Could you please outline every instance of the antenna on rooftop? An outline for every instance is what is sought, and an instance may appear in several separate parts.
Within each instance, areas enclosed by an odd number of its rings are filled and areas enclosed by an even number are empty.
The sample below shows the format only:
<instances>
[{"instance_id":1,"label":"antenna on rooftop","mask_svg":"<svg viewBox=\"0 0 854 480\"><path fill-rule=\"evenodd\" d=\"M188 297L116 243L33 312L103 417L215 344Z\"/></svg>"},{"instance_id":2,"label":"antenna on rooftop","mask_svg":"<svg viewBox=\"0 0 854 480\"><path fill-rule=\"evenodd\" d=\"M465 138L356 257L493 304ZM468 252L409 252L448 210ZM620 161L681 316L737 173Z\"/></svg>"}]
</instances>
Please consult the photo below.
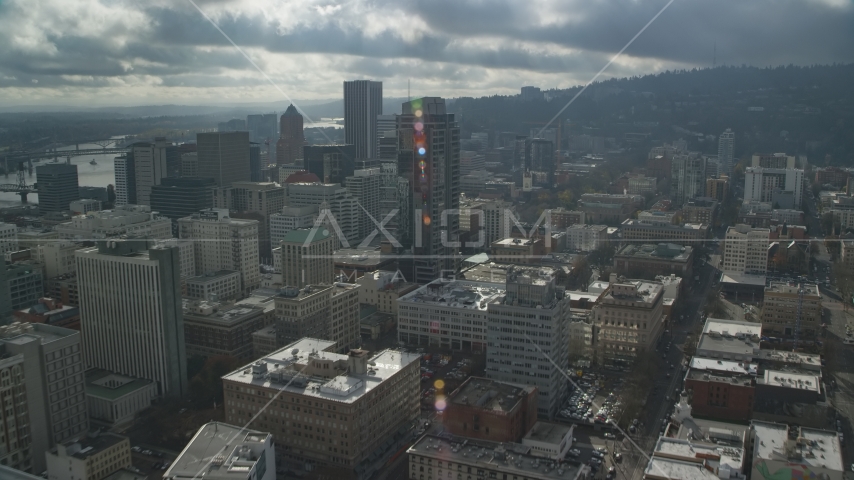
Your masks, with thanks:
<instances>
[{"instance_id":1,"label":"antenna on rooftop","mask_svg":"<svg viewBox=\"0 0 854 480\"><path fill-rule=\"evenodd\" d=\"M716 67L716 41L714 42L713 53L713 68Z\"/></svg>"}]
</instances>

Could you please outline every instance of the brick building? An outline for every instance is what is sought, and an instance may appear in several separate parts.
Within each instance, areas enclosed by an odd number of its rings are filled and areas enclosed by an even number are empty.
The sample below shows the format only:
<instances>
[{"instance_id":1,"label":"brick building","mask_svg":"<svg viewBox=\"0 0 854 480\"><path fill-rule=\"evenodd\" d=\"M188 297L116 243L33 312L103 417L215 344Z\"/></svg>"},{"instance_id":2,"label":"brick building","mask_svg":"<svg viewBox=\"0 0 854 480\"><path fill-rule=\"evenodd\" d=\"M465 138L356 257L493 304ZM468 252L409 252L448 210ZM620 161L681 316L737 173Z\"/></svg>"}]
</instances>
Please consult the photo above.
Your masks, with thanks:
<instances>
[{"instance_id":1,"label":"brick building","mask_svg":"<svg viewBox=\"0 0 854 480\"><path fill-rule=\"evenodd\" d=\"M442 419L445 430L452 434L482 440L519 443L537 421L537 408L538 392L536 387L512 384L479 377L470 377L456 390L450 394Z\"/></svg>"},{"instance_id":2,"label":"brick building","mask_svg":"<svg viewBox=\"0 0 854 480\"><path fill-rule=\"evenodd\" d=\"M756 366L747 363L725 360L718 360L695 357L686 375L684 387L691 399L691 405L693 414L715 419L738 421L746 421L751 418L755 393L755 382Z\"/></svg>"}]
</instances>

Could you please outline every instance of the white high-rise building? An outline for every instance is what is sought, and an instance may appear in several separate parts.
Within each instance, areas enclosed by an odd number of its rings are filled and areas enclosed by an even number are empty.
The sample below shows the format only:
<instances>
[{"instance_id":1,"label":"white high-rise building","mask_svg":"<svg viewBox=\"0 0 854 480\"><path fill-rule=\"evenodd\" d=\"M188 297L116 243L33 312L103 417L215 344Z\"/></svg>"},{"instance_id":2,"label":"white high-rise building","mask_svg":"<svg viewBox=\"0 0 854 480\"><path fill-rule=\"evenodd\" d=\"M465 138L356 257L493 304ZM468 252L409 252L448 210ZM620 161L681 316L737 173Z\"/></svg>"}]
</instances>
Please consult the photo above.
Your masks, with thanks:
<instances>
[{"instance_id":1,"label":"white high-rise building","mask_svg":"<svg viewBox=\"0 0 854 480\"><path fill-rule=\"evenodd\" d=\"M767 271L768 251L770 232L769 228L755 228L742 224L738 224L727 229L723 247L722 270L726 273L757 275L765 275Z\"/></svg>"},{"instance_id":2,"label":"white high-rise building","mask_svg":"<svg viewBox=\"0 0 854 480\"><path fill-rule=\"evenodd\" d=\"M377 116L382 114L382 81L356 80L354 81L345 81L343 86L344 94L344 117L345 143L355 145L356 159L368 159L377 158Z\"/></svg>"},{"instance_id":3,"label":"white high-rise building","mask_svg":"<svg viewBox=\"0 0 854 480\"><path fill-rule=\"evenodd\" d=\"M32 442L34 471L42 471L46 468L45 453L56 445L86 434L89 425L87 411L84 374L85 368L79 331L40 323L16 324L0 327L0 344L4 344L7 354L22 354L24 359L24 377L26 384Z\"/></svg>"},{"instance_id":4,"label":"white high-rise building","mask_svg":"<svg viewBox=\"0 0 854 480\"><path fill-rule=\"evenodd\" d=\"M179 248L173 247L158 247L148 248L149 242L142 240L104 240L96 247L77 251L77 270L84 351L88 366L155 381L161 396L184 396L188 388L181 293L180 262Z\"/></svg>"},{"instance_id":5,"label":"white high-rise building","mask_svg":"<svg viewBox=\"0 0 854 480\"><path fill-rule=\"evenodd\" d=\"M6 253L18 250L17 230L17 226L13 224L0 222L0 260L4 259Z\"/></svg>"},{"instance_id":6,"label":"white high-rise building","mask_svg":"<svg viewBox=\"0 0 854 480\"><path fill-rule=\"evenodd\" d=\"M783 168L747 167L745 173L744 202L766 202L779 205L774 208L800 209L804 179L804 173L803 169Z\"/></svg>"},{"instance_id":7,"label":"white high-rise building","mask_svg":"<svg viewBox=\"0 0 854 480\"><path fill-rule=\"evenodd\" d=\"M134 165L133 156L132 151L126 155L115 157L114 162L115 188L116 198L114 204L116 207L130 204L136 204L136 198L135 167Z\"/></svg>"},{"instance_id":8,"label":"white high-rise building","mask_svg":"<svg viewBox=\"0 0 854 480\"><path fill-rule=\"evenodd\" d=\"M358 200L360 209L358 220L359 224L359 240L363 239L373 232L376 227L375 222L379 222L382 220L379 216L380 212L381 172L379 167L355 170L354 175L346 178L345 184L348 191L352 196Z\"/></svg>"},{"instance_id":9,"label":"white high-rise building","mask_svg":"<svg viewBox=\"0 0 854 480\"><path fill-rule=\"evenodd\" d=\"M486 376L499 381L537 386L538 392L538 416L552 418L556 415L566 396L567 384L565 373L568 367L569 326L571 315L570 298L562 287L556 285L554 271L548 268L515 268L508 270L505 286L506 293L487 302L487 351Z\"/></svg>"},{"instance_id":10,"label":"white high-rise building","mask_svg":"<svg viewBox=\"0 0 854 480\"><path fill-rule=\"evenodd\" d=\"M359 235L359 216L362 211L356 198L351 195L345 188L337 184L305 183L295 183L288 185L288 193L289 205L293 207L312 206L317 206L319 210L318 222L327 223L331 221L329 214L334 218L335 222L332 226L335 234L340 236L338 240L340 244L346 247L357 245L360 240ZM324 215L324 209L328 209L328 214Z\"/></svg>"},{"instance_id":11,"label":"white high-rise building","mask_svg":"<svg viewBox=\"0 0 854 480\"><path fill-rule=\"evenodd\" d=\"M152 186L161 184L161 179L167 176L167 160L166 147L171 144L162 137L157 137L154 143L135 143L132 148L135 172L137 203L143 205L150 205L150 196Z\"/></svg>"},{"instance_id":12,"label":"white high-rise building","mask_svg":"<svg viewBox=\"0 0 854 480\"><path fill-rule=\"evenodd\" d=\"M211 208L178 220L179 237L183 239L194 240L196 273L201 274L223 270L235 270L241 273L241 293L248 294L260 285L258 227L259 222L255 220L236 219L229 216L228 210Z\"/></svg>"},{"instance_id":13,"label":"white high-rise building","mask_svg":"<svg viewBox=\"0 0 854 480\"><path fill-rule=\"evenodd\" d=\"M280 246L281 242L288 233L293 230L298 229L312 228L318 216L318 206L311 205L299 207L293 206L282 208L280 213L275 213L270 216L270 232L271 244L273 248Z\"/></svg>"},{"instance_id":14,"label":"white high-rise building","mask_svg":"<svg viewBox=\"0 0 854 480\"><path fill-rule=\"evenodd\" d=\"M718 155L718 174L722 174L731 175L735 160L734 153L734 143L735 135L733 131L729 128L719 136Z\"/></svg>"}]
</instances>

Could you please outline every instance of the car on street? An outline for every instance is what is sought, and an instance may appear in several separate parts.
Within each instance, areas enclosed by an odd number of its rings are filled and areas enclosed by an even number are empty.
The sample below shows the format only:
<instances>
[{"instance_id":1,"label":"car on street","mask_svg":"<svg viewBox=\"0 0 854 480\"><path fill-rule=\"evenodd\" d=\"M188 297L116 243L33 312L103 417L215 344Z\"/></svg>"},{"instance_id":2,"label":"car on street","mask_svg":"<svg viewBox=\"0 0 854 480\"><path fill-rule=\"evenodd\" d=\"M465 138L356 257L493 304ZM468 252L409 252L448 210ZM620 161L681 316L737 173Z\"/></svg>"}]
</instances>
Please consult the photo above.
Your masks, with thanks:
<instances>
[{"instance_id":1,"label":"car on street","mask_svg":"<svg viewBox=\"0 0 854 480\"><path fill-rule=\"evenodd\" d=\"M568 455L575 457L579 456L581 453L582 452L578 449L577 449L573 448L575 449L571 449L568 451Z\"/></svg>"},{"instance_id":2,"label":"car on street","mask_svg":"<svg viewBox=\"0 0 854 480\"><path fill-rule=\"evenodd\" d=\"M609 439L613 440L617 438L616 437L613 433L607 432L603 435L605 439Z\"/></svg>"},{"instance_id":3,"label":"car on street","mask_svg":"<svg viewBox=\"0 0 854 480\"><path fill-rule=\"evenodd\" d=\"M593 457L589 460L589 464L598 466L602 464L602 460L601 460L598 458Z\"/></svg>"}]
</instances>

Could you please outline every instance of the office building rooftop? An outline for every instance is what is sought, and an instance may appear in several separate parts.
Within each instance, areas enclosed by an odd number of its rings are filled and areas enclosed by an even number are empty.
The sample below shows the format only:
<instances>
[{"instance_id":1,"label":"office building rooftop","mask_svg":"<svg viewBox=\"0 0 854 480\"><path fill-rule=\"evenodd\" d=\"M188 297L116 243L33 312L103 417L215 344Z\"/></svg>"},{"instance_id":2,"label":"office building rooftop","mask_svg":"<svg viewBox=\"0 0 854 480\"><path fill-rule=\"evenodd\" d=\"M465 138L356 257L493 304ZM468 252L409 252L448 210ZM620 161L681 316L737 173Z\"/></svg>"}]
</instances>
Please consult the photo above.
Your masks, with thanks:
<instances>
[{"instance_id":1,"label":"office building rooftop","mask_svg":"<svg viewBox=\"0 0 854 480\"><path fill-rule=\"evenodd\" d=\"M513 384L495 381L490 379L478 377L470 377L458 390L451 400L452 404L472 406L487 411L508 412L514 409L530 392L535 387L525 387Z\"/></svg>"},{"instance_id":2,"label":"office building rooftop","mask_svg":"<svg viewBox=\"0 0 854 480\"><path fill-rule=\"evenodd\" d=\"M407 302L446 306L454 308L468 308L486 311L488 304L503 294L505 290L503 283L491 283L460 280L449 282L440 278L401 297L398 301L403 303Z\"/></svg>"},{"instance_id":3,"label":"office building rooftop","mask_svg":"<svg viewBox=\"0 0 854 480\"><path fill-rule=\"evenodd\" d=\"M151 384L152 380L137 378L114 373L106 370L96 368L85 371L85 387L87 396L92 396L110 400L114 400L144 388Z\"/></svg>"},{"instance_id":4,"label":"office building rooftop","mask_svg":"<svg viewBox=\"0 0 854 480\"><path fill-rule=\"evenodd\" d=\"M755 420L750 424L755 437L753 456L755 463L761 460L783 462L790 464L800 464L839 472L844 470L841 446L836 432L794 427L790 427L784 424L764 422Z\"/></svg>"},{"instance_id":5,"label":"office building rooftop","mask_svg":"<svg viewBox=\"0 0 854 480\"><path fill-rule=\"evenodd\" d=\"M821 379L819 374L814 374L811 372L797 372L776 370L766 369L762 378L761 383L769 386L777 386L787 388L812 391L816 393L820 393L820 385Z\"/></svg>"},{"instance_id":6,"label":"office building rooftop","mask_svg":"<svg viewBox=\"0 0 854 480\"><path fill-rule=\"evenodd\" d=\"M222 379L243 384L277 389L296 394L351 404L411 363L420 361L420 354L385 350L371 357L365 350L351 350L347 355L325 351L335 346L335 342L310 338L303 338L244 367L225 375ZM362 367L365 373L359 373Z\"/></svg>"},{"instance_id":7,"label":"office building rooftop","mask_svg":"<svg viewBox=\"0 0 854 480\"><path fill-rule=\"evenodd\" d=\"M258 462L267 462L268 448L267 443L271 442L269 433L258 432L219 422L212 422L202 426L162 477L169 480L189 479L228 480L243 480L256 477L250 473ZM267 468L266 463L255 471Z\"/></svg>"},{"instance_id":8,"label":"office building rooftop","mask_svg":"<svg viewBox=\"0 0 854 480\"><path fill-rule=\"evenodd\" d=\"M430 435L425 435L407 450L409 454L440 459L455 464L481 467L485 470L506 472L509 478L515 476L532 480L562 479L567 480L582 478L582 474L588 470L586 466L572 461L567 461L560 464L530 454L530 447L518 444L508 443L501 444L479 440L470 440L462 438L449 438Z\"/></svg>"}]
</instances>

